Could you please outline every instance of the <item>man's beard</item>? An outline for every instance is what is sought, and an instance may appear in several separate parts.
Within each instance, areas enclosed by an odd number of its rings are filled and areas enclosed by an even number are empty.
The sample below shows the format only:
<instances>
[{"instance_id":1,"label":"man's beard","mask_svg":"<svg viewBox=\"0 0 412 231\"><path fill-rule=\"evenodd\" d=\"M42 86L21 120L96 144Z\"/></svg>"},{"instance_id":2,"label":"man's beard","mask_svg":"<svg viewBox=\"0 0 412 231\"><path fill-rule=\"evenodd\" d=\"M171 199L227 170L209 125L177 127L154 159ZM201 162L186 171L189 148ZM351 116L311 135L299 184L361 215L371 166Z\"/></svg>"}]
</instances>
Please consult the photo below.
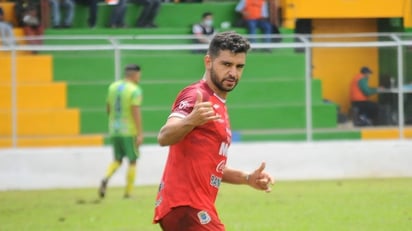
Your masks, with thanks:
<instances>
[{"instance_id":1,"label":"man's beard","mask_svg":"<svg viewBox=\"0 0 412 231\"><path fill-rule=\"evenodd\" d=\"M219 82L217 75L212 66L211 71L210 70L211 79L214 85L220 90L225 92L229 92L233 90L236 86L238 82L237 81L234 77L226 77L224 78ZM228 79L231 79L235 80L234 86L232 88L228 88L224 87L224 86L223 82Z\"/></svg>"}]
</instances>

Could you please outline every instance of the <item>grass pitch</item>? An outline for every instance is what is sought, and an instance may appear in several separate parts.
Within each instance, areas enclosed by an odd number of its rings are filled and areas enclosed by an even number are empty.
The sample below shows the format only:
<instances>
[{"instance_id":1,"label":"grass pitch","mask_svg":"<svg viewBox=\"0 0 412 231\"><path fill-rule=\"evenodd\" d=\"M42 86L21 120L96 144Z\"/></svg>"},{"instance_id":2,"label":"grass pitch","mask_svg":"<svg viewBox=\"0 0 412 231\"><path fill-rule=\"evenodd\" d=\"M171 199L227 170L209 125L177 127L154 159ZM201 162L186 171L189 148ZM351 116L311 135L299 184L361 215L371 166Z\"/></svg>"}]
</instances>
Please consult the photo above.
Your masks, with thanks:
<instances>
[{"instance_id":1,"label":"grass pitch","mask_svg":"<svg viewBox=\"0 0 412 231\"><path fill-rule=\"evenodd\" d=\"M349 231L384 231L388 230L399 231L412 230L412 178L401 179L345 180L323 181L301 181L295 182L283 181L277 182L272 193L259 192L246 186L237 186L224 184L221 189L216 203L220 216L228 231L301 231L313 230L318 231ZM157 186L140 186L135 188L133 199L122 199L123 188L109 188L105 200L97 200L97 189L44 190L32 191L8 191L0 192L0 231L41 230L50 230L121 231L134 230L143 231L160 230L159 226L151 224Z\"/></svg>"}]
</instances>

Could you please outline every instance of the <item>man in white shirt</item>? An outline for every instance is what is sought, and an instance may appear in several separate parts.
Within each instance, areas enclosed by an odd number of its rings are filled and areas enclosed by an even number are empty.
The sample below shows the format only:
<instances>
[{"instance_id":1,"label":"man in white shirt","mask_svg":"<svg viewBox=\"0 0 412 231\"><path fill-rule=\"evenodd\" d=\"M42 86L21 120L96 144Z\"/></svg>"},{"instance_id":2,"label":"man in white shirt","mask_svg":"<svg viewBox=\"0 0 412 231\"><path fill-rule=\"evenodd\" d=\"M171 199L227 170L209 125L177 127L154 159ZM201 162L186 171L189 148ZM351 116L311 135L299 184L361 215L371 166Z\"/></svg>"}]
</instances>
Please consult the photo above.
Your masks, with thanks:
<instances>
[{"instance_id":1,"label":"man in white shirt","mask_svg":"<svg viewBox=\"0 0 412 231\"><path fill-rule=\"evenodd\" d=\"M203 43L208 44L211 40L214 34L215 34L215 30L213 26L213 14L210 12L206 12L202 14L202 18L201 22L193 25L192 29L192 33L196 36L198 44L199 43Z\"/></svg>"}]
</instances>

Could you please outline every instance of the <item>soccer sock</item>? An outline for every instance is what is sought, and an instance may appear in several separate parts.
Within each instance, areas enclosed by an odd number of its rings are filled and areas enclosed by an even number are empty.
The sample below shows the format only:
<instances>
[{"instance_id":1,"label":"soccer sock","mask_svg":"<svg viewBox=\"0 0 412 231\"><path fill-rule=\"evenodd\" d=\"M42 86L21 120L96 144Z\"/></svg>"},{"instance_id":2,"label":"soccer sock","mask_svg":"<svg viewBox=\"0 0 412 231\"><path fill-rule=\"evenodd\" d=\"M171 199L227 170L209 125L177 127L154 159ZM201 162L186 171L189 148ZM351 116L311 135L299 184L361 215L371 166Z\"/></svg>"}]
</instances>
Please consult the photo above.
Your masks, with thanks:
<instances>
[{"instance_id":1,"label":"soccer sock","mask_svg":"<svg viewBox=\"0 0 412 231\"><path fill-rule=\"evenodd\" d=\"M117 161L115 161L111 163L108 168L106 172L105 179L109 179L120 166L121 163Z\"/></svg>"},{"instance_id":2,"label":"soccer sock","mask_svg":"<svg viewBox=\"0 0 412 231\"><path fill-rule=\"evenodd\" d=\"M133 189L134 185L135 178L136 174L136 165L130 165L128 169L127 176L127 183L126 188L125 195L130 195Z\"/></svg>"}]
</instances>

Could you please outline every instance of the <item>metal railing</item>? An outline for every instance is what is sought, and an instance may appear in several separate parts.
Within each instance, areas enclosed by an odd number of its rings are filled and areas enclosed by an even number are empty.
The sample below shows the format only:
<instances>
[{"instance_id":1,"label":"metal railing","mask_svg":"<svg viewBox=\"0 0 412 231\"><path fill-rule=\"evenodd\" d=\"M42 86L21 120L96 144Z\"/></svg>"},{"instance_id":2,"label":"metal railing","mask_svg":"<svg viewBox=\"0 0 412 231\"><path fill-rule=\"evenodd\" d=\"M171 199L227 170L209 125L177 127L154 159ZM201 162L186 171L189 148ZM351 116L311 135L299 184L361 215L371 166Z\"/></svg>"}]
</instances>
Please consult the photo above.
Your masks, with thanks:
<instances>
[{"instance_id":1,"label":"metal railing","mask_svg":"<svg viewBox=\"0 0 412 231\"><path fill-rule=\"evenodd\" d=\"M149 51L206 49L208 45L191 44L187 42L195 38L190 35L128 35L124 36L44 36L40 38L45 41L43 45L32 45L22 44L21 40L40 39L36 37L17 38L18 44L8 47L4 46L0 47L0 52L10 52L11 62L9 67L3 66L0 68L10 68L11 72L11 103L12 131L12 145L16 148L18 139L17 130L17 84L16 75L17 77L16 64L17 52L24 51L38 51L42 52L61 51L113 51L115 76L115 79L119 79L121 75L121 62L122 52L127 51ZM411 93L403 87L405 76L405 67L412 64L404 62L404 56L405 48L412 47L412 33L364 33L360 34L337 34L309 35L301 34L273 36L284 40L280 43L256 43L252 44L252 49L259 49L263 48L274 49L304 49L305 69L306 138L307 142L313 140L312 95L311 81L312 77L312 49L317 48L352 48L361 47L384 48L396 49L397 89L393 90L398 95L397 116L397 127L399 131L399 139L404 139L405 118L404 117L404 93ZM101 40L104 44L97 45L83 44L70 44L73 40L78 42L82 40L84 41L97 40ZM49 41L55 41L57 40L68 40L67 45L51 45ZM183 41L181 44L165 44L165 40L170 41L175 40ZM257 35L255 36L246 36L250 38L262 39L264 35ZM371 41L356 41L361 38ZM158 40L160 43L152 42ZM351 38L355 41L349 41Z\"/></svg>"}]
</instances>

